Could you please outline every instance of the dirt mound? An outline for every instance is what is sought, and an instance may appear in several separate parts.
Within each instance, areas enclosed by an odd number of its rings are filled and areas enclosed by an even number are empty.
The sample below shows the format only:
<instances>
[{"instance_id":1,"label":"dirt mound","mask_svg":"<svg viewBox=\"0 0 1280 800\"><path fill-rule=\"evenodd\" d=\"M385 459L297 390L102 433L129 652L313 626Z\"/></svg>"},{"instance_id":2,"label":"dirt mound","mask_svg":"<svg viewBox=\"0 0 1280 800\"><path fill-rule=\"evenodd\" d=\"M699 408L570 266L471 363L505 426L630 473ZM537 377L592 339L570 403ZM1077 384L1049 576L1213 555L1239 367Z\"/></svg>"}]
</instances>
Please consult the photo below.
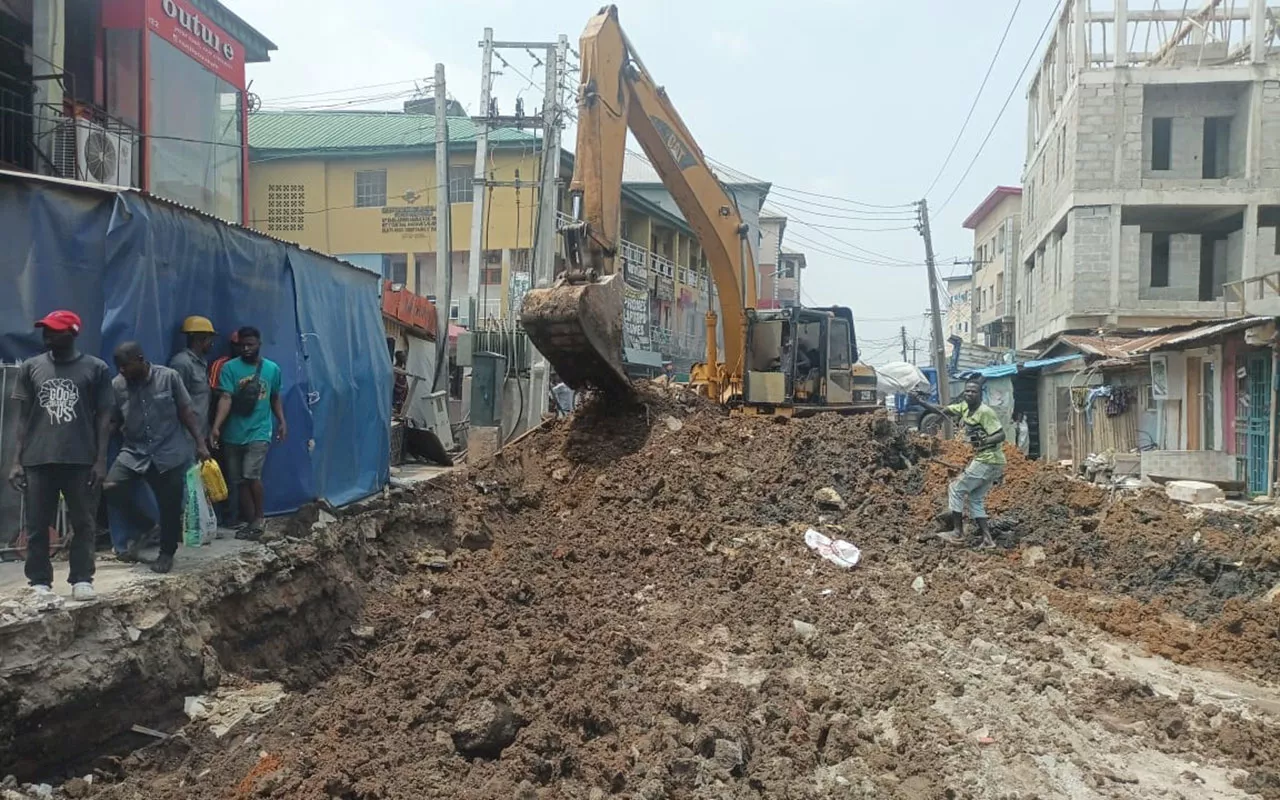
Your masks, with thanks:
<instances>
[{"instance_id":1,"label":"dirt mound","mask_svg":"<svg viewBox=\"0 0 1280 800\"><path fill-rule=\"evenodd\" d=\"M984 554L921 539L944 504L950 464L963 464L965 447L906 435L882 417L738 418L684 394L648 389L628 407L587 406L573 418L510 449L489 467L424 490L384 531L385 553L364 614L361 648L337 675L283 701L270 717L218 741L202 729L128 760L123 782L93 789L107 798L530 798L739 798L1087 796L1122 772L1115 753L1132 752L1142 732L1110 730L1070 704L1072 682L1103 679L1069 620L1078 616L1163 650L1174 634L1156 620L1177 618L1188 639L1171 654L1182 660L1215 659L1273 677L1280 673L1277 607L1255 601L1275 568L1275 550L1225 523L1210 535L1157 495L1113 502L1102 492L1016 456L991 500L1004 550ZM1195 788L1179 775L1187 748L1141 741L1168 769L1139 777L1158 796L1231 796L1232 785L1264 790L1273 777L1255 757L1219 747ZM817 558L802 542L808 526L862 547L863 563L845 572ZM429 547L412 524L434 513ZM1275 735L1275 727L1258 721L1231 730ZM1027 754L1075 753L1049 766ZM1228 794L1196 795L1206 780Z\"/></svg>"}]
</instances>

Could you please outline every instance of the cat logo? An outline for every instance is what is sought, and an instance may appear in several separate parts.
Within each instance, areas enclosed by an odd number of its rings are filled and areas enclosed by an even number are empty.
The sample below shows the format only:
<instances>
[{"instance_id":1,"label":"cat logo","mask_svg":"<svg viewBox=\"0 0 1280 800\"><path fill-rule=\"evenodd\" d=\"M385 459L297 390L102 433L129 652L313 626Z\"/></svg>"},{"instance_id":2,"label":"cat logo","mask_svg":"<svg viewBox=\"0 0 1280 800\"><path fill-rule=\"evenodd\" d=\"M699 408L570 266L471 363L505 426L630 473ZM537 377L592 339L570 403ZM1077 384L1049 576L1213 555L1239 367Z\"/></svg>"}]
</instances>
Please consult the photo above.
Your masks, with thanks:
<instances>
[{"instance_id":1,"label":"cat logo","mask_svg":"<svg viewBox=\"0 0 1280 800\"><path fill-rule=\"evenodd\" d=\"M656 116L650 114L650 120L661 137L667 149L679 169L683 170L695 165L699 162L693 154L692 150L678 135L667 122Z\"/></svg>"}]
</instances>

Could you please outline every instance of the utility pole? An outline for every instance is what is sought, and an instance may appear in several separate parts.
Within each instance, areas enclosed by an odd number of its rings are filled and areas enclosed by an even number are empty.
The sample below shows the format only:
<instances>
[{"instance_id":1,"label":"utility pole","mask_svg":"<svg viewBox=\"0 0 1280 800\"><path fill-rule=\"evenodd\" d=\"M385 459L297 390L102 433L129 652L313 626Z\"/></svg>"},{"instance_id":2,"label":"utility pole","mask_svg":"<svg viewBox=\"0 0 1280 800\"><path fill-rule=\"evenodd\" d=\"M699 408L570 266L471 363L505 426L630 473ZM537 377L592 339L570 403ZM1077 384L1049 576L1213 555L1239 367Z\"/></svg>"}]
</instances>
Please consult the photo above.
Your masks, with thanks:
<instances>
[{"instance_id":1,"label":"utility pole","mask_svg":"<svg viewBox=\"0 0 1280 800\"><path fill-rule=\"evenodd\" d=\"M906 327L902 326L900 331L901 337L901 349L902 361L907 362L907 348L908 348Z\"/></svg>"},{"instance_id":2,"label":"utility pole","mask_svg":"<svg viewBox=\"0 0 1280 800\"><path fill-rule=\"evenodd\" d=\"M437 319L436 364L432 384L432 392L439 391L442 379L446 372L448 333L453 287L451 227L451 207L449 193L447 98L444 64L438 62L435 66L434 87L435 138L435 161L436 183L435 193L436 215L436 271Z\"/></svg>"},{"instance_id":3,"label":"utility pole","mask_svg":"<svg viewBox=\"0 0 1280 800\"><path fill-rule=\"evenodd\" d=\"M477 123L475 160L473 176L471 229L467 292L469 301L460 311L465 317L464 324L471 329L475 328L477 318L481 316L478 311L481 261L483 256L482 249L482 236L485 212L487 145L492 84L493 29L485 27L484 38L479 44L483 49L481 79L481 97Z\"/></svg>"},{"instance_id":4,"label":"utility pole","mask_svg":"<svg viewBox=\"0 0 1280 800\"><path fill-rule=\"evenodd\" d=\"M927 203L927 199L922 199L917 206L919 220L917 230L922 236L925 248L932 327L933 364L937 375L937 386L940 403L944 406L950 404L949 381L946 366L945 341L943 337L942 323L937 288L937 279ZM950 436L950 424L945 427L946 435Z\"/></svg>"},{"instance_id":5,"label":"utility pole","mask_svg":"<svg viewBox=\"0 0 1280 800\"><path fill-rule=\"evenodd\" d=\"M911 350L912 354L911 361L912 364L918 366L918 358L917 351L918 339L913 338L911 346Z\"/></svg>"},{"instance_id":6,"label":"utility pole","mask_svg":"<svg viewBox=\"0 0 1280 800\"><path fill-rule=\"evenodd\" d=\"M557 249L557 225L560 146L564 115L561 103L561 89L568 51L568 37L561 33L553 50L548 48L546 62L546 81L543 109L543 145L540 169L539 207L532 268L532 283L535 288L548 288L554 279L554 262ZM531 353L530 390L527 425L531 428L539 423L546 410L549 387L549 370L547 358L529 343Z\"/></svg>"}]
</instances>

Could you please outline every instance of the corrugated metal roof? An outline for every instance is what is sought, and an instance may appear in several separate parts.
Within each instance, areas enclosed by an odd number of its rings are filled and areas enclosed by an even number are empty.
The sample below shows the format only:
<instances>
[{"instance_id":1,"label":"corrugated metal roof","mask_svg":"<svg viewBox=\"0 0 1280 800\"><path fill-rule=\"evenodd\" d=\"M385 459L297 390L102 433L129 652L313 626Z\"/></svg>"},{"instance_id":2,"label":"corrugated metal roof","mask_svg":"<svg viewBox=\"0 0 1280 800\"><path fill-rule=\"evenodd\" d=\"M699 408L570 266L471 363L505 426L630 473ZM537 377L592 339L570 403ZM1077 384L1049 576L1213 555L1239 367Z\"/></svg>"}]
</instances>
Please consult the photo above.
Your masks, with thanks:
<instances>
[{"instance_id":1,"label":"corrugated metal roof","mask_svg":"<svg viewBox=\"0 0 1280 800\"><path fill-rule=\"evenodd\" d=\"M276 242L365 273L369 271L338 257L235 222L230 221L201 210L137 188L114 186L24 172L0 170L0 181L21 181L62 186L71 190L89 193L114 195L124 193L134 194L156 203L175 208L220 224L239 229L253 236L271 240Z\"/></svg>"},{"instance_id":2,"label":"corrugated metal roof","mask_svg":"<svg viewBox=\"0 0 1280 800\"><path fill-rule=\"evenodd\" d=\"M249 115L249 145L255 151L354 151L389 150L430 146L435 145L435 123L432 115L387 111L269 111L265 110ZM477 125L468 118L452 117L447 119L450 143L473 143L477 136ZM533 145L537 139L531 133L509 128L501 128L489 131L489 143L499 145Z\"/></svg>"},{"instance_id":3,"label":"corrugated metal roof","mask_svg":"<svg viewBox=\"0 0 1280 800\"><path fill-rule=\"evenodd\" d=\"M1229 333L1262 325L1273 321L1272 317L1255 316L1213 322L1148 329L1132 335L1090 335L1063 334L1056 342L1068 345L1087 355L1113 359L1126 359L1156 351L1174 349Z\"/></svg>"}]
</instances>

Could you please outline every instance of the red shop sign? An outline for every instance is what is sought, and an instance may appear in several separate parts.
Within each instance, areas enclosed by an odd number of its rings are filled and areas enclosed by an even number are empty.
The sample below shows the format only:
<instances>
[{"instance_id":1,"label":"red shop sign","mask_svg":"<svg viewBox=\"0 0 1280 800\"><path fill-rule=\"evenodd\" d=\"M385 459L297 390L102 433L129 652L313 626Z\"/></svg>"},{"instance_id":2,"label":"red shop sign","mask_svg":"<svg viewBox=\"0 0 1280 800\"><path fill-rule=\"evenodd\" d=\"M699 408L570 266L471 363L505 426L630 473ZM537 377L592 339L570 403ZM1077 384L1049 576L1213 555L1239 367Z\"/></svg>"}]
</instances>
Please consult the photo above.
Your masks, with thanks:
<instances>
[{"instance_id":1,"label":"red shop sign","mask_svg":"<svg viewBox=\"0 0 1280 800\"><path fill-rule=\"evenodd\" d=\"M181 0L147 0L147 27L227 82L240 89L245 87L245 58L243 45Z\"/></svg>"}]
</instances>

